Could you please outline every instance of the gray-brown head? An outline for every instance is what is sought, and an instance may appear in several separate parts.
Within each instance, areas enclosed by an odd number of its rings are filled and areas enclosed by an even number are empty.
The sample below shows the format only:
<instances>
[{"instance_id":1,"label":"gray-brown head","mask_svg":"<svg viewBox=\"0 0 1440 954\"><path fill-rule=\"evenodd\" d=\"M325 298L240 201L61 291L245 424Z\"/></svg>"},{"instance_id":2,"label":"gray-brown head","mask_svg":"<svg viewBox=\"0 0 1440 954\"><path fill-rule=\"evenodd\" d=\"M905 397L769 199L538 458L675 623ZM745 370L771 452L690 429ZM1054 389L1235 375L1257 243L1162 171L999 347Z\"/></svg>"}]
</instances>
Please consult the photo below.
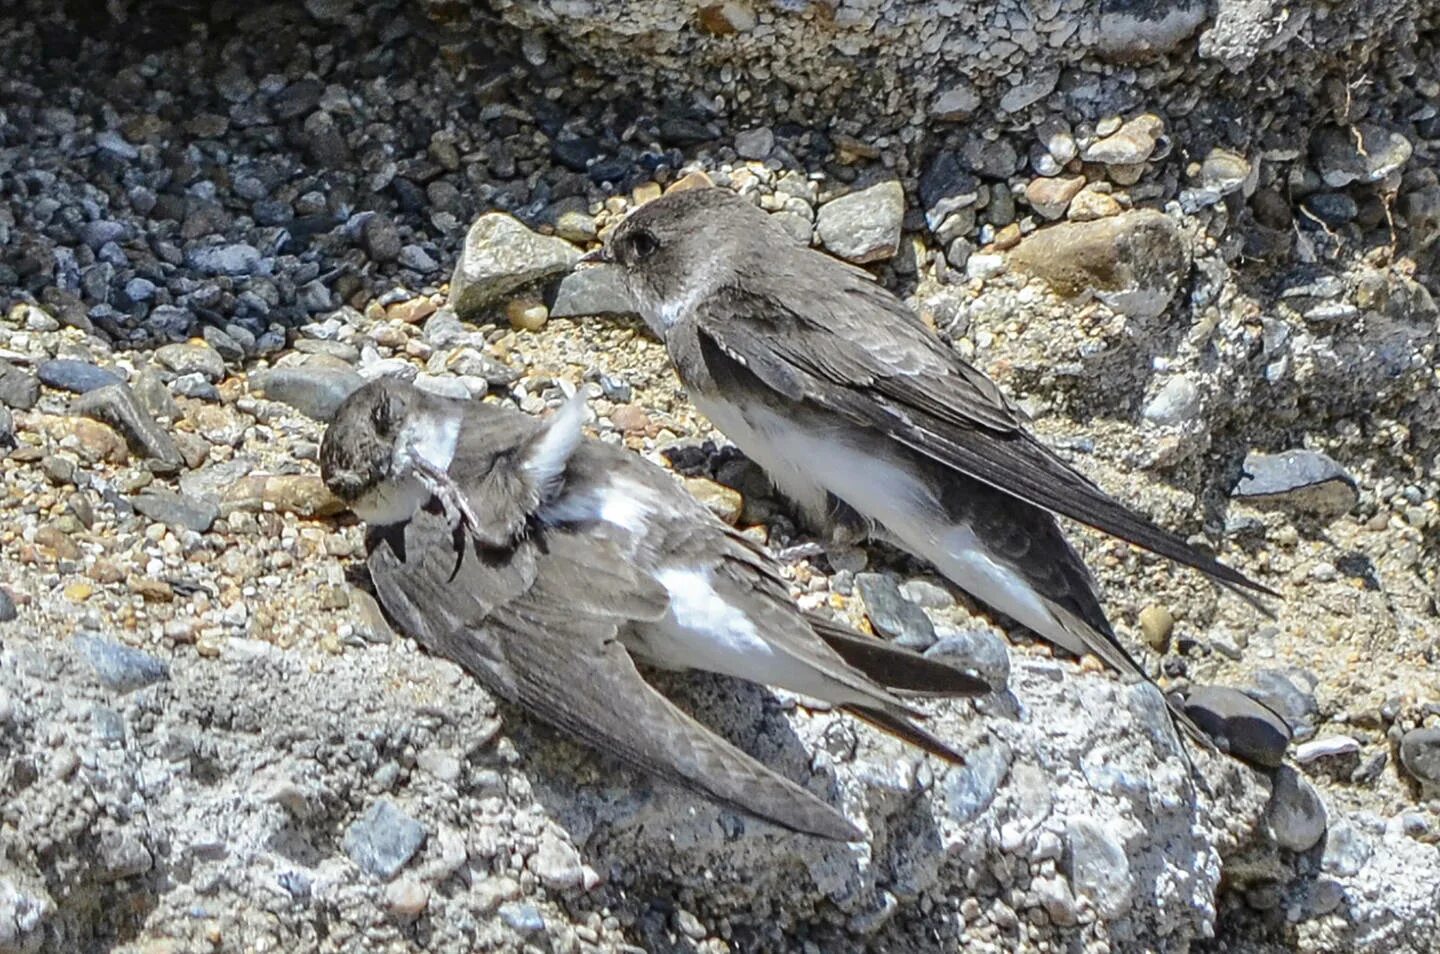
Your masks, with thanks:
<instances>
[{"instance_id":1,"label":"gray-brown head","mask_svg":"<svg viewBox=\"0 0 1440 954\"><path fill-rule=\"evenodd\" d=\"M674 311L746 275L752 277L784 267L785 252L800 247L769 215L745 199L719 187L673 192L638 208L613 231L595 259L616 265L640 313L657 332L672 323Z\"/></svg>"},{"instance_id":2,"label":"gray-brown head","mask_svg":"<svg viewBox=\"0 0 1440 954\"><path fill-rule=\"evenodd\" d=\"M397 440L418 392L412 385L393 378L381 378L358 389L342 403L324 434L319 455L322 477L330 491L351 505L383 481L403 476L392 473Z\"/></svg>"}]
</instances>

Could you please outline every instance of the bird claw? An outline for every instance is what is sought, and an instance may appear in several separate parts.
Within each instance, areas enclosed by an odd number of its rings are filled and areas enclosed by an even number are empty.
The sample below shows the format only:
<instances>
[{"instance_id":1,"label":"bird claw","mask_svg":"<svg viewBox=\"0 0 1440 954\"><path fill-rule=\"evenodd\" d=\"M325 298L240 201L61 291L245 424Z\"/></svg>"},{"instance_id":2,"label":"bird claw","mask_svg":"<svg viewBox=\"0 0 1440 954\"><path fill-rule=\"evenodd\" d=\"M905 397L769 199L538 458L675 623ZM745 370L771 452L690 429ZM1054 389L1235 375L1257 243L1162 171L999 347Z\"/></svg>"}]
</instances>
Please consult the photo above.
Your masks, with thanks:
<instances>
[{"instance_id":1,"label":"bird claw","mask_svg":"<svg viewBox=\"0 0 1440 954\"><path fill-rule=\"evenodd\" d=\"M798 544L780 550L775 553L775 558L784 564L792 565L803 560L812 560L827 553L826 547L817 542L812 541Z\"/></svg>"},{"instance_id":2,"label":"bird claw","mask_svg":"<svg viewBox=\"0 0 1440 954\"><path fill-rule=\"evenodd\" d=\"M427 465L423 465L418 468L423 481L434 497L439 501L451 531L462 528L471 536L480 540L480 522L463 493L447 473Z\"/></svg>"}]
</instances>

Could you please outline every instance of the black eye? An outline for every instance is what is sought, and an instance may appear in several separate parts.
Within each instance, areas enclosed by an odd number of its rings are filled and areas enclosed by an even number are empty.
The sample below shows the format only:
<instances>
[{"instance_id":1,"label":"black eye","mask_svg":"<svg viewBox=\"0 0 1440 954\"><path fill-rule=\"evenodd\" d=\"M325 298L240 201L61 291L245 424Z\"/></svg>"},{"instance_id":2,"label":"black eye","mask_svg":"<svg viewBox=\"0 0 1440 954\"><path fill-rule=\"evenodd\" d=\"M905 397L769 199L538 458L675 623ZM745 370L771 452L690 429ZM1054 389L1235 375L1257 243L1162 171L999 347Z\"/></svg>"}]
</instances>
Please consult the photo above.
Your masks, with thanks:
<instances>
[{"instance_id":1,"label":"black eye","mask_svg":"<svg viewBox=\"0 0 1440 954\"><path fill-rule=\"evenodd\" d=\"M377 402L371 410L371 418L377 433L381 436L388 436L399 421L400 410L393 399L386 397Z\"/></svg>"},{"instance_id":2,"label":"black eye","mask_svg":"<svg viewBox=\"0 0 1440 954\"><path fill-rule=\"evenodd\" d=\"M660 247L659 240L650 232L643 230L638 230L628 236L623 243L622 258L627 264L631 264L643 261L653 255Z\"/></svg>"}]
</instances>

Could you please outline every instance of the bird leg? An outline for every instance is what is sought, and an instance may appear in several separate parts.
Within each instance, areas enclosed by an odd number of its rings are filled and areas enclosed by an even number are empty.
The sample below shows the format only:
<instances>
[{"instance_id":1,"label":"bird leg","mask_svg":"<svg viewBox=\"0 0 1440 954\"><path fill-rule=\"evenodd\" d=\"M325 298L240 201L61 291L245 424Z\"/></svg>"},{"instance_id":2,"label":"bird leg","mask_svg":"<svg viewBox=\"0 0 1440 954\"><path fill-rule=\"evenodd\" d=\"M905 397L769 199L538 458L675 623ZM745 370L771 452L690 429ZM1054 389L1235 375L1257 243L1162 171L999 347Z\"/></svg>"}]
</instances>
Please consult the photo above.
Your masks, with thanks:
<instances>
[{"instance_id":1,"label":"bird leg","mask_svg":"<svg viewBox=\"0 0 1440 954\"><path fill-rule=\"evenodd\" d=\"M463 527L470 535L483 542L480 532L480 522L462 491L446 471L419 456L414 465L420 479L440 503L451 528Z\"/></svg>"}]
</instances>

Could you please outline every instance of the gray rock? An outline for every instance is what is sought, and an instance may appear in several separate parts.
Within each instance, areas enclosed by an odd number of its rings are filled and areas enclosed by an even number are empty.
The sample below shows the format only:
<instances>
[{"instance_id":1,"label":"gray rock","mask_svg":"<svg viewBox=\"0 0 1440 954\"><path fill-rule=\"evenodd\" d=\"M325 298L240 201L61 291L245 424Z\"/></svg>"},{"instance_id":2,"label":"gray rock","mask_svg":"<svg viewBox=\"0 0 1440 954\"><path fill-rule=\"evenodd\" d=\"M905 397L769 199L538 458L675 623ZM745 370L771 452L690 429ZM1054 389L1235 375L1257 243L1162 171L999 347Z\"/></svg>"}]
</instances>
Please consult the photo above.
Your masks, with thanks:
<instances>
[{"instance_id":1,"label":"gray rock","mask_svg":"<svg viewBox=\"0 0 1440 954\"><path fill-rule=\"evenodd\" d=\"M116 429L126 440L132 452L157 461L169 469L183 466L184 459L171 435L142 408L130 388L124 384L113 384L80 395L72 404L71 413L98 420Z\"/></svg>"},{"instance_id":2,"label":"gray rock","mask_svg":"<svg viewBox=\"0 0 1440 954\"><path fill-rule=\"evenodd\" d=\"M231 327L232 331L244 334L244 339L238 340L229 332L213 325L204 326L201 333L204 340L224 362L242 362L247 354L244 342L248 343L253 350L254 337L232 322Z\"/></svg>"},{"instance_id":3,"label":"gray rock","mask_svg":"<svg viewBox=\"0 0 1440 954\"><path fill-rule=\"evenodd\" d=\"M1301 766L1343 760L1352 766L1358 762L1358 755L1361 750L1361 744L1352 737L1340 735L1314 739L1296 746L1293 755L1294 761Z\"/></svg>"},{"instance_id":4,"label":"gray rock","mask_svg":"<svg viewBox=\"0 0 1440 954\"><path fill-rule=\"evenodd\" d=\"M1204 0L1178 0L1158 3L1153 0L1107 0L1099 5L1099 23L1096 37L1099 49L1106 54L1117 59L1128 60L1147 57L1173 49L1196 32L1209 16L1209 4Z\"/></svg>"},{"instance_id":5,"label":"gray rock","mask_svg":"<svg viewBox=\"0 0 1440 954\"><path fill-rule=\"evenodd\" d=\"M1234 491L1234 496L1256 503L1272 504L1322 515L1337 516L1349 512L1358 502L1357 482L1339 464L1322 452L1301 449L1274 454L1251 451L1245 458L1242 477Z\"/></svg>"},{"instance_id":6,"label":"gray rock","mask_svg":"<svg viewBox=\"0 0 1440 954\"><path fill-rule=\"evenodd\" d=\"M173 421L178 420L181 415L180 409L169 389L153 366L145 365L136 374L129 387L136 401L143 412L153 418Z\"/></svg>"},{"instance_id":7,"label":"gray rock","mask_svg":"<svg viewBox=\"0 0 1440 954\"><path fill-rule=\"evenodd\" d=\"M982 628L944 632L936 643L924 651L927 658L938 659L971 671L987 682L997 691L1002 690L1009 681L1011 665L1008 647L1004 639L996 633Z\"/></svg>"},{"instance_id":8,"label":"gray rock","mask_svg":"<svg viewBox=\"0 0 1440 954\"><path fill-rule=\"evenodd\" d=\"M399 258L402 244L398 229L390 218L377 212L366 220L361 232L363 242L367 253L372 260L382 264L392 262Z\"/></svg>"},{"instance_id":9,"label":"gray rock","mask_svg":"<svg viewBox=\"0 0 1440 954\"><path fill-rule=\"evenodd\" d=\"M593 265L576 269L562 278L550 313L551 318L634 314L636 310L628 291L621 280L617 267L606 265Z\"/></svg>"},{"instance_id":10,"label":"gray rock","mask_svg":"<svg viewBox=\"0 0 1440 954\"><path fill-rule=\"evenodd\" d=\"M1069 876L1076 894L1089 900L1099 915L1106 919L1114 919L1130 908L1133 903L1136 887L1125 846L1115 840L1097 823L1088 819L1075 819L1067 825L1066 836L1070 866Z\"/></svg>"},{"instance_id":11,"label":"gray rock","mask_svg":"<svg viewBox=\"0 0 1440 954\"><path fill-rule=\"evenodd\" d=\"M929 106L929 112L932 117L943 122L961 122L970 118L981 105L980 97L971 84L963 82L942 90L932 100Z\"/></svg>"},{"instance_id":12,"label":"gray rock","mask_svg":"<svg viewBox=\"0 0 1440 954\"><path fill-rule=\"evenodd\" d=\"M122 741L125 736L125 726L124 717L116 710L107 706L96 705L90 710L91 722L95 737L101 741Z\"/></svg>"},{"instance_id":13,"label":"gray rock","mask_svg":"<svg viewBox=\"0 0 1440 954\"><path fill-rule=\"evenodd\" d=\"M102 833L98 841L97 851L102 872L107 880L117 880L144 874L152 868L154 863L152 854L143 842L132 832L110 830Z\"/></svg>"},{"instance_id":14,"label":"gray rock","mask_svg":"<svg viewBox=\"0 0 1440 954\"><path fill-rule=\"evenodd\" d=\"M38 400L40 392L40 382L36 376L0 359L0 404L20 410L30 410Z\"/></svg>"},{"instance_id":15,"label":"gray rock","mask_svg":"<svg viewBox=\"0 0 1440 954\"><path fill-rule=\"evenodd\" d=\"M1199 390L1191 376L1187 374L1178 374L1169 379L1146 405L1142 412L1143 417L1150 422L1164 426L1183 425L1195 419L1200 411L1202 401Z\"/></svg>"},{"instance_id":16,"label":"gray rock","mask_svg":"<svg viewBox=\"0 0 1440 954\"><path fill-rule=\"evenodd\" d=\"M1440 790L1440 727L1411 729L1402 736L1399 751L1400 761L1409 775L1418 781L1428 790Z\"/></svg>"},{"instance_id":17,"label":"gray rock","mask_svg":"<svg viewBox=\"0 0 1440 954\"><path fill-rule=\"evenodd\" d=\"M349 368L320 365L305 366L277 368L254 375L249 380L251 390L262 394L266 399L286 404L307 416L319 421L330 421L345 398L365 383L365 379Z\"/></svg>"},{"instance_id":18,"label":"gray rock","mask_svg":"<svg viewBox=\"0 0 1440 954\"><path fill-rule=\"evenodd\" d=\"M1342 877L1351 878L1359 874L1374 853L1374 847L1356 827L1348 821L1343 820L1329 826L1322 862L1323 870Z\"/></svg>"},{"instance_id":19,"label":"gray rock","mask_svg":"<svg viewBox=\"0 0 1440 954\"><path fill-rule=\"evenodd\" d=\"M894 640L899 645L918 650L923 650L937 642L933 624L921 608L903 597L894 578L888 575L873 573L863 573L856 576L856 586L865 604L866 615L876 631Z\"/></svg>"},{"instance_id":20,"label":"gray rock","mask_svg":"<svg viewBox=\"0 0 1440 954\"><path fill-rule=\"evenodd\" d=\"M121 693L133 692L169 678L169 668L163 661L146 652L114 642L94 634L82 632L77 634L72 641L83 657L91 666L102 684L110 690Z\"/></svg>"},{"instance_id":21,"label":"gray rock","mask_svg":"<svg viewBox=\"0 0 1440 954\"><path fill-rule=\"evenodd\" d=\"M244 243L230 243L232 244L192 247L186 254L186 263L191 267L205 274L237 276L253 274L261 270L263 259L260 252L252 246Z\"/></svg>"},{"instance_id":22,"label":"gray rock","mask_svg":"<svg viewBox=\"0 0 1440 954\"><path fill-rule=\"evenodd\" d=\"M8 590L4 587L0 587L0 623L5 623L14 621L18 616L18 609Z\"/></svg>"},{"instance_id":23,"label":"gray rock","mask_svg":"<svg viewBox=\"0 0 1440 954\"><path fill-rule=\"evenodd\" d=\"M768 127L764 126L740 132L735 137L735 144L736 152L743 158L754 160L762 160L768 157L774 149L775 139L773 131Z\"/></svg>"},{"instance_id":24,"label":"gray rock","mask_svg":"<svg viewBox=\"0 0 1440 954\"><path fill-rule=\"evenodd\" d=\"M423 825L409 816L389 799L381 798L347 829L343 841L344 851L361 869L374 876L386 880L393 878L412 858L425 841L426 831Z\"/></svg>"},{"instance_id":25,"label":"gray rock","mask_svg":"<svg viewBox=\"0 0 1440 954\"><path fill-rule=\"evenodd\" d=\"M40 381L49 387L77 394L82 394L105 387L122 383L122 379L114 373L82 360L61 358L43 361L36 367Z\"/></svg>"},{"instance_id":26,"label":"gray rock","mask_svg":"<svg viewBox=\"0 0 1440 954\"><path fill-rule=\"evenodd\" d=\"M947 817L957 824L963 825L971 823L991 806L1002 783L1009 772L1012 760L1012 751L1004 742L994 742L967 752L965 765L950 767L940 785L940 799Z\"/></svg>"},{"instance_id":27,"label":"gray rock","mask_svg":"<svg viewBox=\"0 0 1440 954\"><path fill-rule=\"evenodd\" d=\"M532 904L520 902L509 902L500 906L499 913L502 920L513 929L523 934L533 934L543 931L546 925L543 917L538 909Z\"/></svg>"},{"instance_id":28,"label":"gray rock","mask_svg":"<svg viewBox=\"0 0 1440 954\"><path fill-rule=\"evenodd\" d=\"M176 395L218 404L221 398L218 388L201 373L195 372L176 377L171 383L170 388Z\"/></svg>"},{"instance_id":29,"label":"gray rock","mask_svg":"<svg viewBox=\"0 0 1440 954\"><path fill-rule=\"evenodd\" d=\"M198 470L186 472L180 476L179 483L182 494L190 498L218 502L227 488L251 472L255 466L254 458L245 456L236 456L229 460L209 464Z\"/></svg>"},{"instance_id":30,"label":"gray rock","mask_svg":"<svg viewBox=\"0 0 1440 954\"><path fill-rule=\"evenodd\" d=\"M1313 691L1314 680L1298 670L1263 669L1255 672L1252 678L1255 686L1248 693L1282 717L1291 730L1293 737L1300 742L1314 735L1314 725L1318 712L1318 704Z\"/></svg>"},{"instance_id":31,"label":"gray rock","mask_svg":"<svg viewBox=\"0 0 1440 954\"><path fill-rule=\"evenodd\" d=\"M1270 708L1243 692L1224 686L1203 686L1192 689L1184 699L1184 711L1214 742L1218 748L1236 758L1259 768L1274 768L1280 766L1291 739L1291 730L1282 717Z\"/></svg>"},{"instance_id":32,"label":"gray rock","mask_svg":"<svg viewBox=\"0 0 1440 954\"><path fill-rule=\"evenodd\" d=\"M1315 846L1324 835L1327 827L1327 812L1322 799L1309 782L1288 766L1282 766L1274 773L1271 797L1266 809L1265 819L1272 837L1276 844L1289 851L1304 852Z\"/></svg>"},{"instance_id":33,"label":"gray rock","mask_svg":"<svg viewBox=\"0 0 1440 954\"><path fill-rule=\"evenodd\" d=\"M957 154L946 151L937 154L926 169L918 185L919 198L924 207L927 225L936 233L947 220L956 213L972 207L978 202L980 182L974 175L963 167Z\"/></svg>"},{"instance_id":34,"label":"gray rock","mask_svg":"<svg viewBox=\"0 0 1440 954\"><path fill-rule=\"evenodd\" d=\"M1368 123L1360 123L1353 126L1324 126L1312 132L1310 144L1311 159L1325 184L1333 188L1340 188L1356 182L1365 183L1377 182L1402 168L1412 154L1413 147L1403 134Z\"/></svg>"},{"instance_id":35,"label":"gray rock","mask_svg":"<svg viewBox=\"0 0 1440 954\"><path fill-rule=\"evenodd\" d=\"M182 527L201 533L208 532L219 515L219 506L212 501L196 498L159 488L149 488L129 501L136 511L152 520L171 526Z\"/></svg>"},{"instance_id":36,"label":"gray rock","mask_svg":"<svg viewBox=\"0 0 1440 954\"><path fill-rule=\"evenodd\" d=\"M482 317L490 306L509 292L570 270L579 257L579 251L563 239L538 235L508 214L495 212L482 215L467 232L464 247L451 279L450 300L456 314L462 319L473 320Z\"/></svg>"},{"instance_id":37,"label":"gray rock","mask_svg":"<svg viewBox=\"0 0 1440 954\"><path fill-rule=\"evenodd\" d=\"M890 180L831 200L819 208L816 224L816 233L824 247L837 256L856 263L868 263L893 257L898 248L904 211L904 189L898 181Z\"/></svg>"},{"instance_id":38,"label":"gray rock","mask_svg":"<svg viewBox=\"0 0 1440 954\"><path fill-rule=\"evenodd\" d=\"M212 383L222 380L226 374L225 361L218 352L206 342L187 342L162 346L154 352L154 358L161 365L180 375L199 373Z\"/></svg>"},{"instance_id":39,"label":"gray rock","mask_svg":"<svg viewBox=\"0 0 1440 954\"><path fill-rule=\"evenodd\" d=\"M398 257L398 262L401 266L423 274L428 274L439 268L439 263L421 246L413 244L403 246Z\"/></svg>"},{"instance_id":40,"label":"gray rock","mask_svg":"<svg viewBox=\"0 0 1440 954\"><path fill-rule=\"evenodd\" d=\"M7 405L0 403L0 449L8 448L15 446L15 428L13 414Z\"/></svg>"}]
</instances>

